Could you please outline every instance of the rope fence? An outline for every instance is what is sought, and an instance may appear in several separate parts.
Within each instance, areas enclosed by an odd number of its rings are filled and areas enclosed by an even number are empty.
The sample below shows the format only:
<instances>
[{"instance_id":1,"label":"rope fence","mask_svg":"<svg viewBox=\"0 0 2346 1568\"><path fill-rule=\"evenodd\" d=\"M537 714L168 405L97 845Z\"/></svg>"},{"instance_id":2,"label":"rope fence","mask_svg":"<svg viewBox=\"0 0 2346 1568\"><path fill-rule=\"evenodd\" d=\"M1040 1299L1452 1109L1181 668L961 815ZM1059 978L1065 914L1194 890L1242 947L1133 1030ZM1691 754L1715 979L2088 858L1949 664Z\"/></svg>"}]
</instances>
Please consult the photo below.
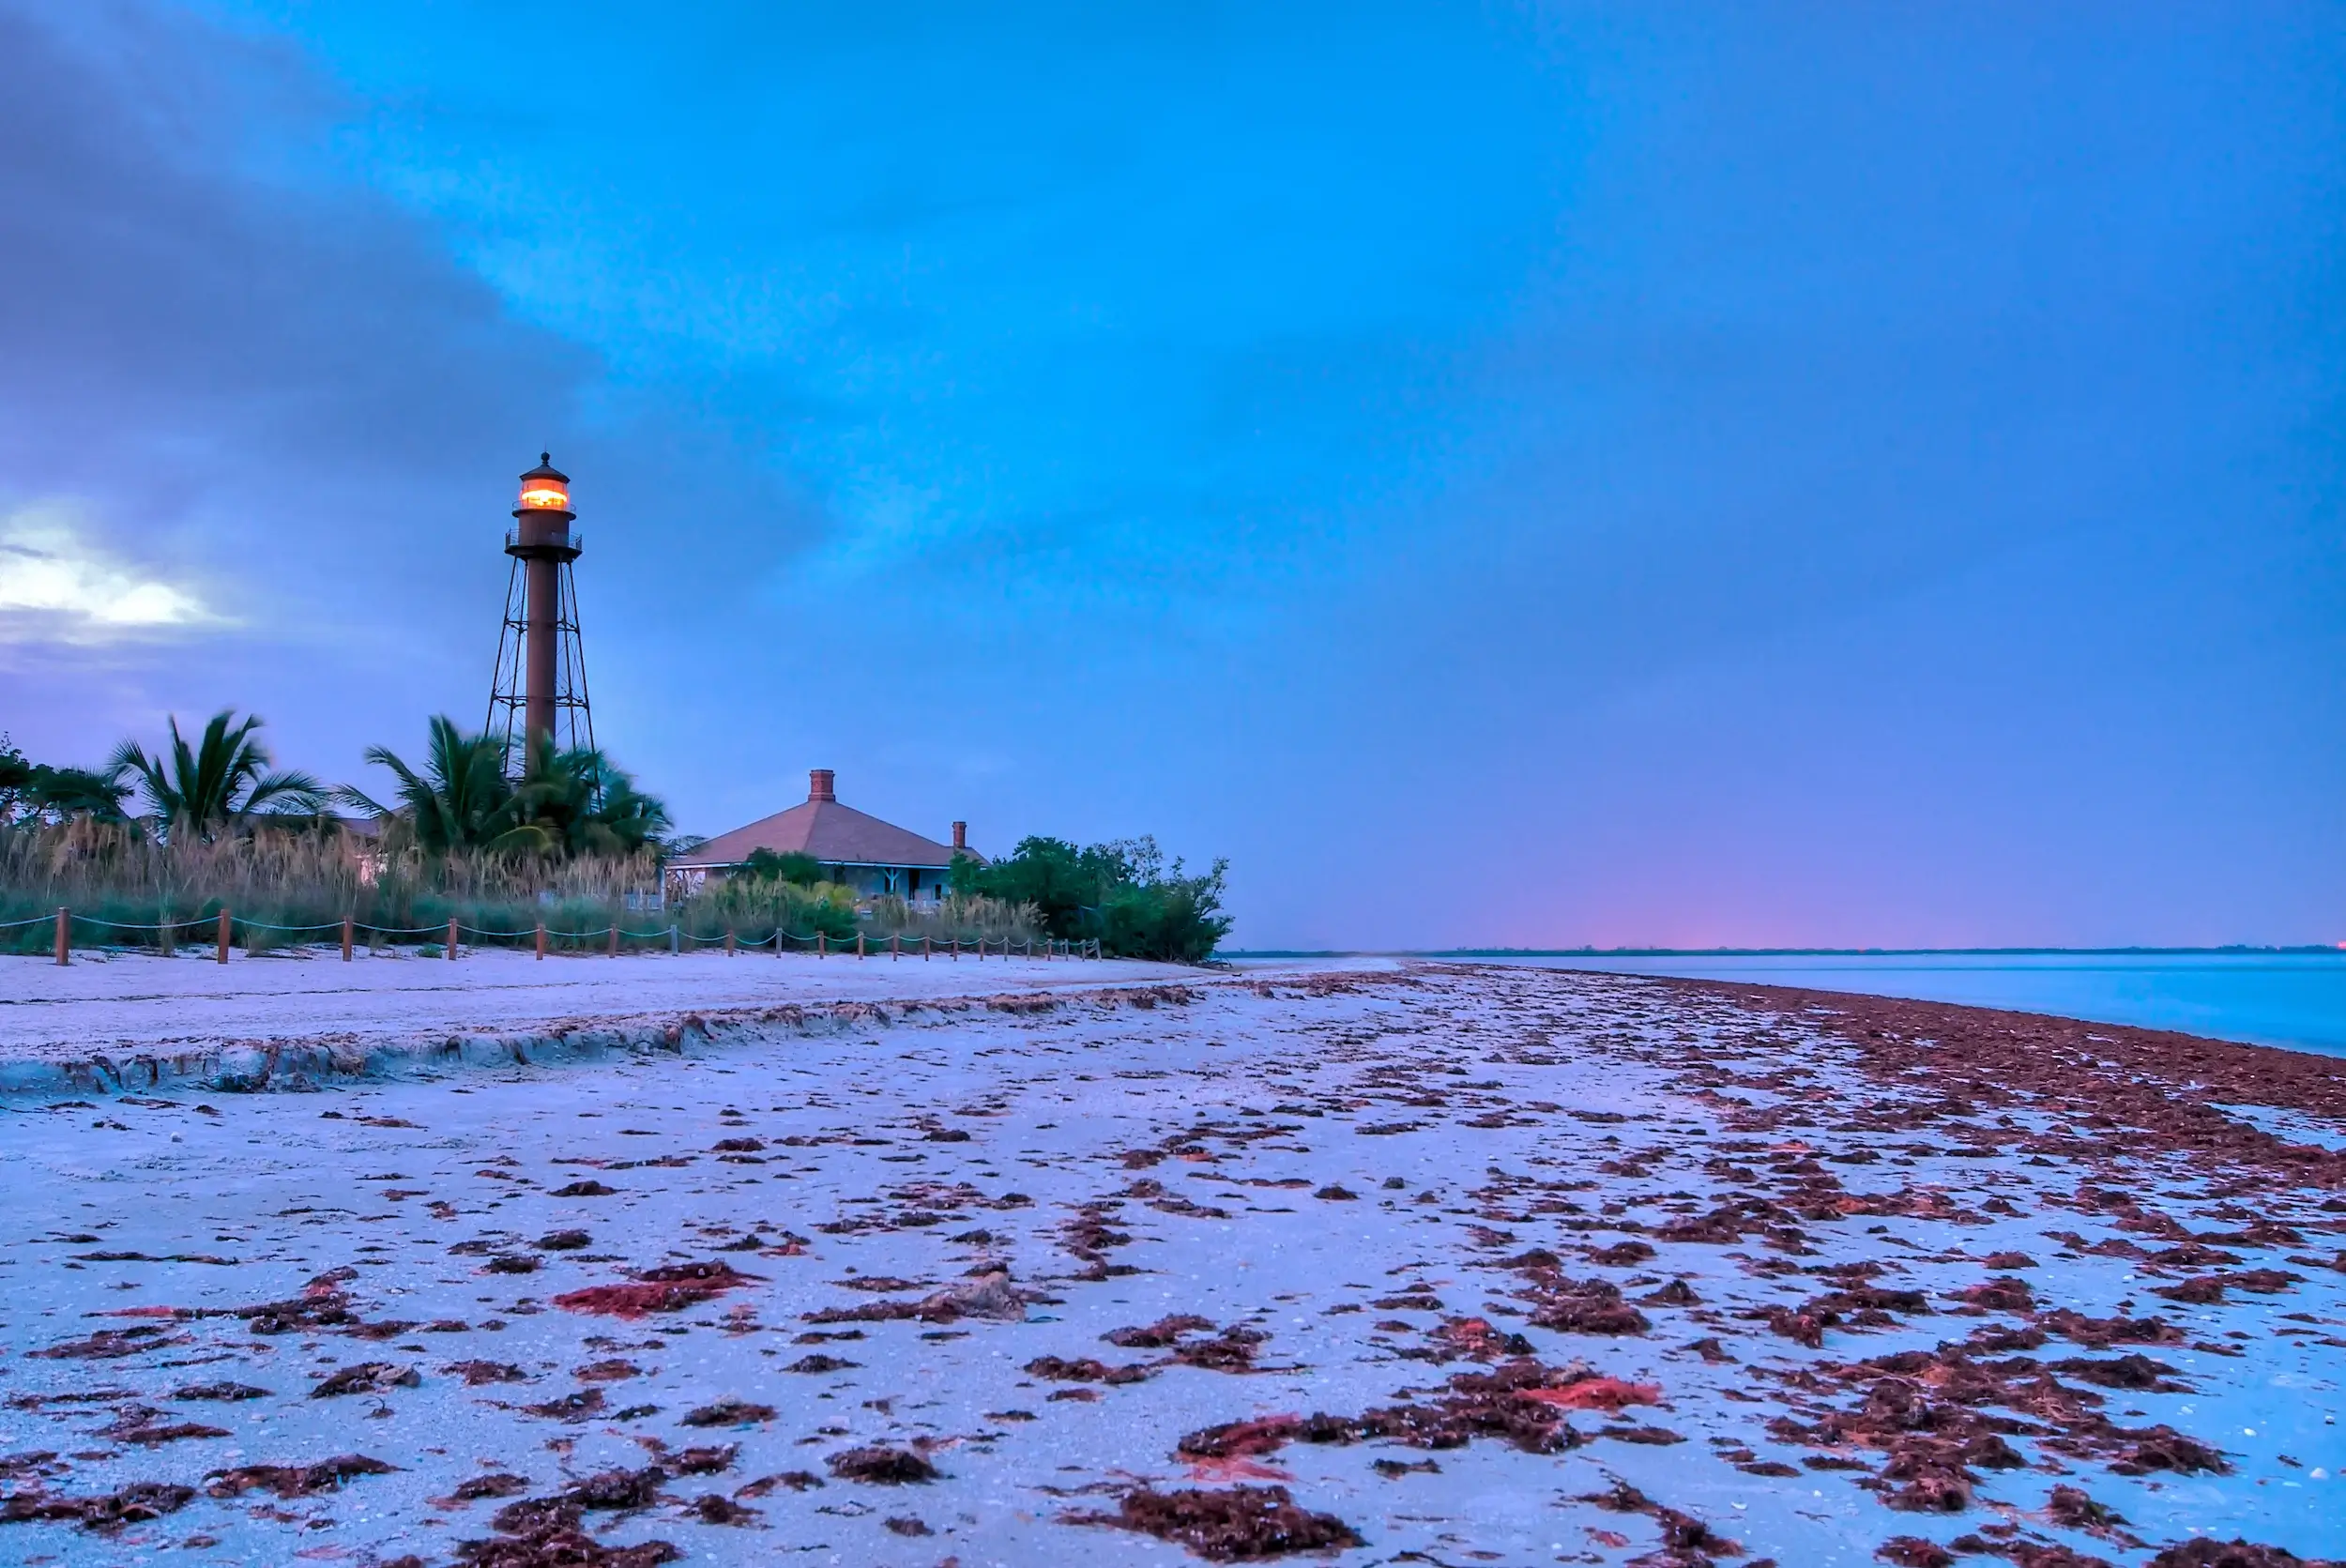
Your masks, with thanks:
<instances>
[{"instance_id":1,"label":"rope fence","mask_svg":"<svg viewBox=\"0 0 2346 1568\"><path fill-rule=\"evenodd\" d=\"M476 946L533 943L536 958L544 959L553 944L601 944L606 956L620 957L626 944L665 943L670 954L719 947L728 955L771 950L778 958L798 952L816 957L958 959L985 957L1096 960L1105 957L1099 939L942 937L892 933L882 938L859 931L849 941L820 931L802 936L777 928L763 936L744 938L733 928L718 936L697 936L675 922L647 931L628 930L617 923L583 931L556 931L541 922L531 929L508 931L471 926L453 917L443 925L405 928L379 926L355 920L291 925L236 917L225 906L215 914L183 921L138 922L82 915L61 906L53 915L0 921L0 933L54 922L53 953L57 965L70 965L77 924L101 934L84 946L120 951L134 944L105 940L106 934L149 933L165 956L175 954L183 936L203 944L199 933L209 935L217 963L227 965L240 931L249 951L258 953L267 945L261 936L338 936L342 959L350 962L361 939L436 938L443 957L455 962L468 936Z\"/></svg>"}]
</instances>

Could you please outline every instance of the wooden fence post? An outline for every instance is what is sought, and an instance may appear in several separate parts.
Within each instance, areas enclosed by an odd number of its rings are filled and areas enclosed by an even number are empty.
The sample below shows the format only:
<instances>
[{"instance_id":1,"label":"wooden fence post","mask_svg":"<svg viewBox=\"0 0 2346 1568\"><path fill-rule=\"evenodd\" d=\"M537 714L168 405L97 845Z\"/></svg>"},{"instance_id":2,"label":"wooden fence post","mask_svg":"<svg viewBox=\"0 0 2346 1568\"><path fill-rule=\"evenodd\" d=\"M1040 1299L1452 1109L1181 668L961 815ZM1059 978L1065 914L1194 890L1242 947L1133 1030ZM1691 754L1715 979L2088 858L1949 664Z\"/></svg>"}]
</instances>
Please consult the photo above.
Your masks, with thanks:
<instances>
[{"instance_id":1,"label":"wooden fence post","mask_svg":"<svg viewBox=\"0 0 2346 1568\"><path fill-rule=\"evenodd\" d=\"M615 958L619 955L619 929L615 918L615 922L608 932L608 955Z\"/></svg>"},{"instance_id":2,"label":"wooden fence post","mask_svg":"<svg viewBox=\"0 0 2346 1568\"><path fill-rule=\"evenodd\" d=\"M957 963L960 951L960 944L957 935L951 938L951 958Z\"/></svg>"},{"instance_id":3,"label":"wooden fence post","mask_svg":"<svg viewBox=\"0 0 2346 1568\"><path fill-rule=\"evenodd\" d=\"M452 916L448 922L446 949L446 958L449 961L455 961L458 955L459 936L459 920Z\"/></svg>"},{"instance_id":4,"label":"wooden fence post","mask_svg":"<svg viewBox=\"0 0 2346 1568\"><path fill-rule=\"evenodd\" d=\"M816 954L818 959L827 956L827 933L818 929L817 935Z\"/></svg>"},{"instance_id":5,"label":"wooden fence post","mask_svg":"<svg viewBox=\"0 0 2346 1568\"><path fill-rule=\"evenodd\" d=\"M228 963L231 941L232 922L231 911L224 906L219 913L217 935L217 962L223 966Z\"/></svg>"},{"instance_id":6,"label":"wooden fence post","mask_svg":"<svg viewBox=\"0 0 2346 1568\"><path fill-rule=\"evenodd\" d=\"M866 958L866 945L864 933L859 930L856 940L856 951L859 959Z\"/></svg>"},{"instance_id":7,"label":"wooden fence post","mask_svg":"<svg viewBox=\"0 0 2346 1568\"><path fill-rule=\"evenodd\" d=\"M737 949L736 931L728 926L724 940L724 950L727 957L736 956Z\"/></svg>"},{"instance_id":8,"label":"wooden fence post","mask_svg":"<svg viewBox=\"0 0 2346 1568\"><path fill-rule=\"evenodd\" d=\"M342 923L341 944L342 957L344 962L352 962L354 958L355 917L346 914Z\"/></svg>"},{"instance_id":9,"label":"wooden fence post","mask_svg":"<svg viewBox=\"0 0 2346 1568\"><path fill-rule=\"evenodd\" d=\"M536 923L535 939L535 957L541 961L546 956L547 947L547 931L544 921L541 920Z\"/></svg>"},{"instance_id":10,"label":"wooden fence post","mask_svg":"<svg viewBox=\"0 0 2346 1568\"><path fill-rule=\"evenodd\" d=\"M891 961L901 957L901 934L891 934Z\"/></svg>"},{"instance_id":11,"label":"wooden fence post","mask_svg":"<svg viewBox=\"0 0 2346 1568\"><path fill-rule=\"evenodd\" d=\"M55 919L54 955L56 964L60 966L69 965L70 938L70 917L69 907L60 906L57 909Z\"/></svg>"}]
</instances>

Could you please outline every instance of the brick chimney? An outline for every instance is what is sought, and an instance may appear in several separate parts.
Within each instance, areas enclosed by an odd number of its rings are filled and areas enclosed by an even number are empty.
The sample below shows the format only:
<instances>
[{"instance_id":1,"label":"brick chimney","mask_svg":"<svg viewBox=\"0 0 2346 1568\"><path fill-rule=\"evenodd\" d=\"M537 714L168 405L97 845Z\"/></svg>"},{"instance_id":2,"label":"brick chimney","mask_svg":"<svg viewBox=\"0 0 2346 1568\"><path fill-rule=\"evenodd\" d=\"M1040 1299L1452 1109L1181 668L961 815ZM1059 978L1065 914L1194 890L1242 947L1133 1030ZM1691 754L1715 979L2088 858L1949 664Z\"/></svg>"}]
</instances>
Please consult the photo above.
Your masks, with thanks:
<instances>
[{"instance_id":1,"label":"brick chimney","mask_svg":"<svg viewBox=\"0 0 2346 1568\"><path fill-rule=\"evenodd\" d=\"M810 772L810 786L808 799L810 802L835 800L834 781L834 770L828 769L812 769Z\"/></svg>"},{"instance_id":2,"label":"brick chimney","mask_svg":"<svg viewBox=\"0 0 2346 1568\"><path fill-rule=\"evenodd\" d=\"M955 820L952 825L952 847L957 851L967 851L967 825L965 821Z\"/></svg>"}]
</instances>

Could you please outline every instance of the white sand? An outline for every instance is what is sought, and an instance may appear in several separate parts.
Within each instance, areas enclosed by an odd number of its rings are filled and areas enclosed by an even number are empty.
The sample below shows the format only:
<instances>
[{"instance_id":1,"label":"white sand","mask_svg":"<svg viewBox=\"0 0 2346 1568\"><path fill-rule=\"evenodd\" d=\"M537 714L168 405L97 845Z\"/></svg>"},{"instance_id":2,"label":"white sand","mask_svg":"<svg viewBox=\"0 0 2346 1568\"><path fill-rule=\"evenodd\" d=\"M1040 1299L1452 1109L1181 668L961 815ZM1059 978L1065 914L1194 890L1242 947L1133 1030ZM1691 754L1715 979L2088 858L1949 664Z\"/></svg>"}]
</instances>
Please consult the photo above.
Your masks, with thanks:
<instances>
[{"instance_id":1,"label":"white sand","mask_svg":"<svg viewBox=\"0 0 2346 1568\"><path fill-rule=\"evenodd\" d=\"M341 959L337 949L312 949L294 955L250 957L236 951L225 967L209 958L80 954L66 967L39 958L0 958L0 1060L65 1060L91 1056L168 1055L243 1043L332 1038L375 1046L451 1034L526 1034L564 1021L654 1019L792 1005L906 1000L1080 986L1144 984L1196 977L1199 970L1126 961L987 957L777 956L768 953L547 957L498 949L463 950L457 961L404 954Z\"/></svg>"},{"instance_id":2,"label":"white sand","mask_svg":"<svg viewBox=\"0 0 2346 1568\"><path fill-rule=\"evenodd\" d=\"M1181 1547L1065 1515L1115 1511L1134 1489L1276 1484L1365 1538L1342 1562L1866 1565L1891 1536L1985 1539L2138 1568L2156 1546L2213 1531L2328 1557L2346 1550L2337 1414L2346 1274L2302 1267L2286 1291L2183 1307L2143 1294L2179 1276L2116 1252L2145 1238L2066 1195L2111 1180L2194 1223L2228 1174L2148 1154L2136 1165L1974 1154L1849 1122L1940 1099L1933 1083L1867 1080L1851 1050L1784 1019L1671 997L1632 979L1428 967L1394 975L1275 974L1199 985L1188 1003L1062 999L1046 1012L934 1011L826 1036L745 1026L668 1056L299 1094L0 1102L0 1412L22 1506L358 1453L399 1467L310 1497L206 1497L109 1537L61 1522L0 1524L0 1560L444 1563L510 1499L454 1500L461 1481L496 1472L537 1498L602 1470L664 1465L658 1500L585 1518L608 1542L671 1541L693 1562L933 1565L1180 1562ZM2227 1454L2231 1475L2113 1474L2106 1458L2061 1454L2033 1417L2009 1439L2025 1468L1978 1468L1976 1499L1948 1515L1892 1510L1881 1451L1783 1440L1770 1423L1854 1399L1820 1371L2025 1320L1949 1304L1998 1252L2024 1250L2038 1306L2160 1314L2193 1342L2151 1347L2184 1392L2081 1392L2126 1430L2171 1424ZM1176 1452L1182 1435L1244 1417L1436 1405L1497 1361L1471 1355L1471 1317L1516 1335L1560 1378L1576 1362L1651 1389L1656 1404L1572 1411L1569 1452L1529 1453L1494 1435L1433 1449L1381 1436L1196 1464ZM106 976L170 969L162 964L58 976L120 1030L126 1008L420 1010L545 1007L531 964L254 964L276 991L208 992L195 964L152 1004L97 999ZM1824 1164L1853 1194L1921 1195L1929 1215L1834 1217L1727 1244L1668 1241L1659 1228ZM1677 1279L1693 1299L1647 1301L1644 1332L1596 1334L1535 1325L1533 1279L1508 1259L1537 1246L1638 1302ZM759 1277L717 1298L630 1322L554 1303L662 1265L719 1259ZM1010 1318L811 1324L808 1314L923 1296L999 1268L1036 1299ZM1817 1349L1770 1332L1764 1315L1856 1277L1925 1293L1933 1309L1829 1328ZM1206 1369L1102 1337L1177 1313L1260 1333L1255 1371ZM810 974L769 958L631 962L668 1007ZM828 1459L872 1442L926 1454L941 1479L891 1487L834 1477ZM270 1334L224 1311L304 1294L342 1289L358 1319ZM1670 1515L1596 1505L1617 1480L1743 1545L1664 1545ZM420 1376L371 1395L309 1396L335 1370L373 1361ZM2046 1514L2052 1486L2073 1484L2129 1521L2089 1532ZM1046 1356L1143 1369L1132 1383L1064 1380L1026 1369ZM693 1428L684 1414L725 1398L772 1407L771 1419ZM2315 1230L2321 1195L2267 1186L2263 1209ZM112 1356L38 1355L107 1330L152 1330ZM267 1391L243 1403L176 1397L175 1389L226 1380ZM683 1450L739 1444L709 1474L678 1474ZM466 1385L459 1362L510 1365L516 1382ZM43 1040L69 1033L72 1010L51 989L45 1006ZM711 1495L756 1512L720 1526L692 1510ZM546 1252L535 1239L576 1226L588 1247ZM1738 1132L1780 1107L1800 1134ZM598 1409L525 1410L600 1392ZM190 1423L225 1435L141 1439ZM2056 1337L2042 1360L2093 1353ZM815 1353L853 1364L794 1372ZM585 1178L610 1195L556 1195Z\"/></svg>"}]
</instances>

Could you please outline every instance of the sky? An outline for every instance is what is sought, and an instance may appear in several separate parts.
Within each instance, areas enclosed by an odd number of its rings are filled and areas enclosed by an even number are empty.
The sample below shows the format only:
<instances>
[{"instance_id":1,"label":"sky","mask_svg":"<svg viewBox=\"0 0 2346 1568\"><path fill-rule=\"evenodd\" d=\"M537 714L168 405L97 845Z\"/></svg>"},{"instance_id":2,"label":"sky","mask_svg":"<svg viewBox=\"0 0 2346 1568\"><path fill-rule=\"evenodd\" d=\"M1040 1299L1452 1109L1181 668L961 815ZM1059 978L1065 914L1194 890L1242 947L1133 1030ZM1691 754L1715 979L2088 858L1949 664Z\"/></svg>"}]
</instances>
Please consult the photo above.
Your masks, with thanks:
<instances>
[{"instance_id":1,"label":"sky","mask_svg":"<svg viewBox=\"0 0 2346 1568\"><path fill-rule=\"evenodd\" d=\"M583 0L0 0L0 727L35 758L78 763L227 707L261 714L280 762L378 788L362 750L420 751L429 714L485 714L515 476L546 449L572 478L596 738L693 831L714 834L802 799L807 768L836 769L843 800L937 837L960 817L979 848L1152 833L1194 868L1226 856L1236 947L2117 945L2346 941L2346 30L2336 4L1810 5L617 5Z\"/></svg>"}]
</instances>

